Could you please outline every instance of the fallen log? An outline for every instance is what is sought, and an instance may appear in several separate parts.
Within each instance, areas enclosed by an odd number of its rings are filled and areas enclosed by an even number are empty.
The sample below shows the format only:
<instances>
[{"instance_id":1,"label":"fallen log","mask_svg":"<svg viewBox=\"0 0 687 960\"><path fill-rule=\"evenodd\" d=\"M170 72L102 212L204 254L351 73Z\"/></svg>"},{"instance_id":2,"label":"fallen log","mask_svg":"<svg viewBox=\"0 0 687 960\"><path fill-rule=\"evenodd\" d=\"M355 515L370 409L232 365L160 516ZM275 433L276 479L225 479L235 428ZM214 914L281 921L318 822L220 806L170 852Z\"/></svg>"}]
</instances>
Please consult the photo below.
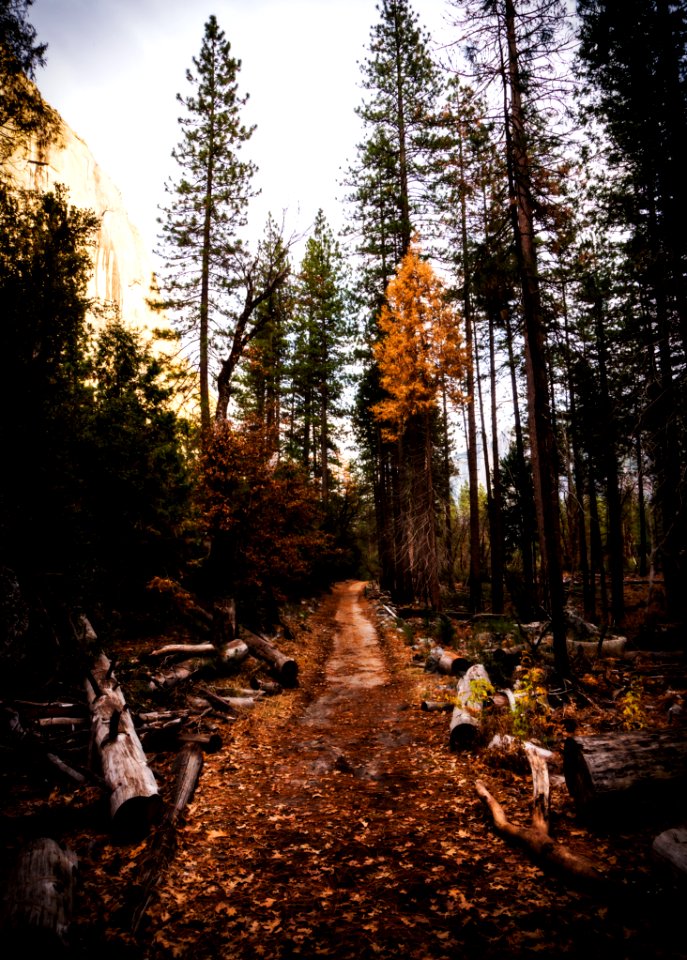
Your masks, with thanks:
<instances>
[{"instance_id":1,"label":"fallen log","mask_svg":"<svg viewBox=\"0 0 687 960\"><path fill-rule=\"evenodd\" d=\"M670 828L664 831L655 838L652 845L652 851L659 864L681 883L687 883L687 824Z\"/></svg>"},{"instance_id":2,"label":"fallen log","mask_svg":"<svg viewBox=\"0 0 687 960\"><path fill-rule=\"evenodd\" d=\"M253 690L258 691L270 696L280 695L283 691L282 685L274 681L269 681L253 676L250 681L250 685Z\"/></svg>"},{"instance_id":3,"label":"fallen log","mask_svg":"<svg viewBox=\"0 0 687 960\"><path fill-rule=\"evenodd\" d=\"M449 676L458 676L464 674L470 666L470 662L465 658L453 653L448 652L440 648L434 648L430 653L425 662L425 670L429 672L434 672Z\"/></svg>"},{"instance_id":4,"label":"fallen log","mask_svg":"<svg viewBox=\"0 0 687 960\"><path fill-rule=\"evenodd\" d=\"M152 693L165 693L193 677L197 677L213 671L216 667L211 658L195 658L168 665L150 676L149 688Z\"/></svg>"},{"instance_id":5,"label":"fallen log","mask_svg":"<svg viewBox=\"0 0 687 960\"><path fill-rule=\"evenodd\" d=\"M234 640L218 647L209 642L193 644L167 644L153 651L148 655L152 658L158 658L168 656L210 657L217 656L221 663L240 662L249 656L248 646L240 640Z\"/></svg>"},{"instance_id":6,"label":"fallen log","mask_svg":"<svg viewBox=\"0 0 687 960\"><path fill-rule=\"evenodd\" d=\"M613 733L567 738L564 744L564 772L566 784L579 814L588 817L630 815L646 806L678 801L687 794L687 740L683 731L672 729L656 729Z\"/></svg>"},{"instance_id":7,"label":"fallen log","mask_svg":"<svg viewBox=\"0 0 687 960\"><path fill-rule=\"evenodd\" d=\"M473 745L477 737L480 719L484 701L493 691L487 672L482 664L475 664L468 669L458 682L456 700L451 719L449 733L449 742L451 750L465 749Z\"/></svg>"},{"instance_id":8,"label":"fallen log","mask_svg":"<svg viewBox=\"0 0 687 960\"><path fill-rule=\"evenodd\" d=\"M175 765L175 782L173 795L163 821L154 836L150 851L147 857L140 875L141 879L137 884L130 902L132 933L137 932L152 897L157 880L174 857L177 845L176 824L193 796L203 767L203 752L198 744L187 744L177 758Z\"/></svg>"},{"instance_id":9,"label":"fallen log","mask_svg":"<svg viewBox=\"0 0 687 960\"><path fill-rule=\"evenodd\" d=\"M204 687L198 686L198 691L212 706L224 712L235 714L241 710L252 709L255 705L255 699L251 697L230 697L221 696Z\"/></svg>"},{"instance_id":10,"label":"fallen log","mask_svg":"<svg viewBox=\"0 0 687 960\"><path fill-rule=\"evenodd\" d=\"M269 665L277 680L284 687L290 688L297 686L298 666L296 661L284 654L263 637L252 632L242 626L240 635L248 647L251 654Z\"/></svg>"},{"instance_id":11,"label":"fallen log","mask_svg":"<svg viewBox=\"0 0 687 960\"><path fill-rule=\"evenodd\" d=\"M49 838L40 838L30 842L21 850L8 886L2 920L3 956L10 958L40 955L69 957L69 931L73 910L78 860L75 854Z\"/></svg>"},{"instance_id":12,"label":"fallen log","mask_svg":"<svg viewBox=\"0 0 687 960\"><path fill-rule=\"evenodd\" d=\"M86 687L92 718L91 730L93 743L99 754L104 777L111 792L110 811L114 830L121 835L141 835L160 817L161 801L155 778L147 763L145 754L137 734L121 688L116 680L109 659L102 653L94 663Z\"/></svg>"},{"instance_id":13,"label":"fallen log","mask_svg":"<svg viewBox=\"0 0 687 960\"><path fill-rule=\"evenodd\" d=\"M441 701L423 700L421 703L421 709L426 712L448 712L453 710L454 706L452 702L448 700Z\"/></svg>"}]
</instances>

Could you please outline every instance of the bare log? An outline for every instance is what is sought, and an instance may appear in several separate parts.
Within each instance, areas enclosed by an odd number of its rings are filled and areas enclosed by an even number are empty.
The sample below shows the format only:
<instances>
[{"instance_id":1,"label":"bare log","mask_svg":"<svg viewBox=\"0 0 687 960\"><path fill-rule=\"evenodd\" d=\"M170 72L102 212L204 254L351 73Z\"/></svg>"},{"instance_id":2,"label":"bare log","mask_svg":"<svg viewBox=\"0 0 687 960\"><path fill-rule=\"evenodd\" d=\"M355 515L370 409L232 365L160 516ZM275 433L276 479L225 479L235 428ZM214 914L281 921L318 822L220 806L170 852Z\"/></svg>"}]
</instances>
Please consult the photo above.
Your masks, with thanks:
<instances>
[{"instance_id":1,"label":"bare log","mask_svg":"<svg viewBox=\"0 0 687 960\"><path fill-rule=\"evenodd\" d=\"M670 828L656 837L652 845L652 851L658 862L672 874L680 883L687 883L687 824Z\"/></svg>"},{"instance_id":2,"label":"bare log","mask_svg":"<svg viewBox=\"0 0 687 960\"><path fill-rule=\"evenodd\" d=\"M240 662L249 655L248 647L241 640L234 640L217 647L209 642L192 644L186 643L167 644L153 651L148 655L152 658L159 658L167 656L206 657L217 656L221 663Z\"/></svg>"},{"instance_id":3,"label":"bare log","mask_svg":"<svg viewBox=\"0 0 687 960\"><path fill-rule=\"evenodd\" d=\"M430 653L425 663L425 669L429 672L435 672L449 676L458 676L464 674L470 665L470 662L457 654L448 652L440 648L434 648Z\"/></svg>"},{"instance_id":4,"label":"bare log","mask_svg":"<svg viewBox=\"0 0 687 960\"><path fill-rule=\"evenodd\" d=\"M458 682L456 700L450 724L449 741L451 750L465 749L473 745L477 737L480 718L484 701L492 690L488 674L486 670L482 664L475 664L468 669Z\"/></svg>"},{"instance_id":5,"label":"bare log","mask_svg":"<svg viewBox=\"0 0 687 960\"><path fill-rule=\"evenodd\" d=\"M253 690L258 691L270 696L280 695L283 691L281 684L273 681L269 681L253 676L250 681L250 685Z\"/></svg>"},{"instance_id":6,"label":"bare log","mask_svg":"<svg viewBox=\"0 0 687 960\"><path fill-rule=\"evenodd\" d=\"M564 745L564 772L567 787L580 814L592 817L636 813L639 807L683 799L687 792L687 740L683 731L672 729L656 729L567 738Z\"/></svg>"},{"instance_id":7,"label":"bare log","mask_svg":"<svg viewBox=\"0 0 687 960\"><path fill-rule=\"evenodd\" d=\"M93 665L92 678L87 684L87 693L92 715L92 739L100 757L104 778L111 791L110 808L114 829L122 835L144 833L158 817L161 809L161 802L155 778L147 763L145 754L137 734L122 691L112 672L110 660L102 653ZM113 722L117 718L116 730Z\"/></svg>"},{"instance_id":8,"label":"bare log","mask_svg":"<svg viewBox=\"0 0 687 960\"><path fill-rule=\"evenodd\" d=\"M221 696L206 688L199 686L198 690L207 700L214 707L222 711L234 714L242 710L251 709L255 706L255 699L251 697L227 697Z\"/></svg>"},{"instance_id":9,"label":"bare log","mask_svg":"<svg viewBox=\"0 0 687 960\"><path fill-rule=\"evenodd\" d=\"M163 693L190 679L211 671L214 667L212 659L206 658L194 658L163 667L150 677L149 688L153 693Z\"/></svg>"},{"instance_id":10,"label":"bare log","mask_svg":"<svg viewBox=\"0 0 687 960\"><path fill-rule=\"evenodd\" d=\"M252 655L267 663L282 686L289 688L296 686L298 673L298 664L294 659L287 656L280 651L262 636L253 633L242 626L241 631L242 637Z\"/></svg>"},{"instance_id":11,"label":"bare log","mask_svg":"<svg viewBox=\"0 0 687 960\"><path fill-rule=\"evenodd\" d=\"M421 703L421 709L426 712L448 712L453 710L454 706L452 702L447 700L439 701L423 700Z\"/></svg>"},{"instance_id":12,"label":"bare log","mask_svg":"<svg viewBox=\"0 0 687 960\"><path fill-rule=\"evenodd\" d=\"M66 957L69 946L68 939L73 910L78 860L76 855L49 838L32 840L20 853L8 889L2 920L3 954L9 958L46 953Z\"/></svg>"},{"instance_id":13,"label":"bare log","mask_svg":"<svg viewBox=\"0 0 687 960\"><path fill-rule=\"evenodd\" d=\"M136 888L131 906L131 930L136 933L149 904L158 879L175 855L177 845L176 836L176 824L193 796L203 767L203 753L198 744L187 744L180 753L175 764L175 782L173 795L162 824L156 833L141 874L141 879Z\"/></svg>"}]
</instances>

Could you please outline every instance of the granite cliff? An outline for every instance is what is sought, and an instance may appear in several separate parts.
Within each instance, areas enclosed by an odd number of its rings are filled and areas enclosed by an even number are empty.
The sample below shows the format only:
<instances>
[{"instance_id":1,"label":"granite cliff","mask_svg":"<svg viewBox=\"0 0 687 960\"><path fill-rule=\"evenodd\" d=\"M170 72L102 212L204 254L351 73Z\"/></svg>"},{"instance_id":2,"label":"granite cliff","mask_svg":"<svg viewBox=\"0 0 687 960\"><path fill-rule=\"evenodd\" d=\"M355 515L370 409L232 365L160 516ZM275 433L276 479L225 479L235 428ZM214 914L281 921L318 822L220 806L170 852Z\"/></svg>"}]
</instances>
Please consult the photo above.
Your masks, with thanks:
<instances>
[{"instance_id":1,"label":"granite cliff","mask_svg":"<svg viewBox=\"0 0 687 960\"><path fill-rule=\"evenodd\" d=\"M92 210L98 218L99 224L89 296L118 305L124 322L148 334L156 327L166 326L164 318L149 307L147 301L155 292L155 282L151 255L145 246L138 230L129 218L120 192L96 161L87 145L64 121L60 119L58 136L46 145L34 141L19 145L5 166L5 171L19 186L31 189L48 190L61 183L68 189L70 202L78 207Z\"/></svg>"}]
</instances>

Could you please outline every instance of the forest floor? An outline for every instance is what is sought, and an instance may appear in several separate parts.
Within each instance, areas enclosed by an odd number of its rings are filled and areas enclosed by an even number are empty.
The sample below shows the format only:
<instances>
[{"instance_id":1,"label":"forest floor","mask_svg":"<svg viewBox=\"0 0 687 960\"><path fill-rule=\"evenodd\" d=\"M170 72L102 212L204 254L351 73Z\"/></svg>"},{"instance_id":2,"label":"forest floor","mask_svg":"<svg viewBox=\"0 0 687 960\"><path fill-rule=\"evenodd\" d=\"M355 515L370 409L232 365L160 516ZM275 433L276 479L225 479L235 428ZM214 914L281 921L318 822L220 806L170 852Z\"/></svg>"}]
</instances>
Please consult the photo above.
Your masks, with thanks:
<instances>
[{"instance_id":1,"label":"forest floor","mask_svg":"<svg viewBox=\"0 0 687 960\"><path fill-rule=\"evenodd\" d=\"M362 583L350 581L338 584L303 616L287 651L300 667L298 687L266 700L227 727L229 736L220 752L206 755L198 787L179 828L177 852L153 893L135 937L127 928L125 904L144 863L148 842L117 844L109 836L82 832L70 838L81 862L74 956L235 960L334 957L343 960L543 957L626 958L687 958L683 893L655 877L650 841L671 822L651 821L594 829L579 822L557 761L551 764L552 836L592 860L618 884L618 889L582 889L540 867L526 852L499 838L474 786L481 778L516 823L530 822L531 772L491 760L485 750L451 753L448 744L450 714L420 711L421 700L441 695L447 680L421 670L402 632L381 620ZM151 761L164 790L172 782L170 760L158 754ZM580 713L581 730L590 720Z\"/></svg>"}]
</instances>

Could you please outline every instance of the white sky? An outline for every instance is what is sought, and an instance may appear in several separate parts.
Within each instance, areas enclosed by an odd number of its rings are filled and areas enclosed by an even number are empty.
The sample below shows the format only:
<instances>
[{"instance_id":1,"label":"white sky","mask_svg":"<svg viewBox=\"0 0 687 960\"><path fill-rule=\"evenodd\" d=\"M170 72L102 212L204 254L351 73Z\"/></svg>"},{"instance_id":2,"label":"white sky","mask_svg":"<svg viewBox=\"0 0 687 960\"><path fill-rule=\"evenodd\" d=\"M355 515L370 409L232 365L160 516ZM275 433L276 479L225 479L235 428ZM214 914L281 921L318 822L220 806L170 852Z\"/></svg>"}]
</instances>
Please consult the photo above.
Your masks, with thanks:
<instances>
[{"instance_id":1,"label":"white sky","mask_svg":"<svg viewBox=\"0 0 687 960\"><path fill-rule=\"evenodd\" d=\"M122 192L128 212L152 252L156 244L158 206L165 201L164 182L178 170L169 154L180 138L178 93L190 92L184 74L200 51L205 22L213 12L231 45L231 54L242 61L238 92L251 95L241 119L258 127L244 152L259 168L253 184L263 191L252 212L252 234L260 236L269 211L279 222L285 210L287 234L307 232L320 206L335 231L342 225L344 189L341 182L360 138L355 109L362 99L360 62L366 58L371 28L379 19L375 0L219 0L205 7L192 0L35 0L28 14L41 42L48 43L47 66L37 72L37 82L45 98L88 145L99 164ZM414 0L422 27L444 42L456 39L446 20L452 16L448 0Z\"/></svg>"}]
</instances>

